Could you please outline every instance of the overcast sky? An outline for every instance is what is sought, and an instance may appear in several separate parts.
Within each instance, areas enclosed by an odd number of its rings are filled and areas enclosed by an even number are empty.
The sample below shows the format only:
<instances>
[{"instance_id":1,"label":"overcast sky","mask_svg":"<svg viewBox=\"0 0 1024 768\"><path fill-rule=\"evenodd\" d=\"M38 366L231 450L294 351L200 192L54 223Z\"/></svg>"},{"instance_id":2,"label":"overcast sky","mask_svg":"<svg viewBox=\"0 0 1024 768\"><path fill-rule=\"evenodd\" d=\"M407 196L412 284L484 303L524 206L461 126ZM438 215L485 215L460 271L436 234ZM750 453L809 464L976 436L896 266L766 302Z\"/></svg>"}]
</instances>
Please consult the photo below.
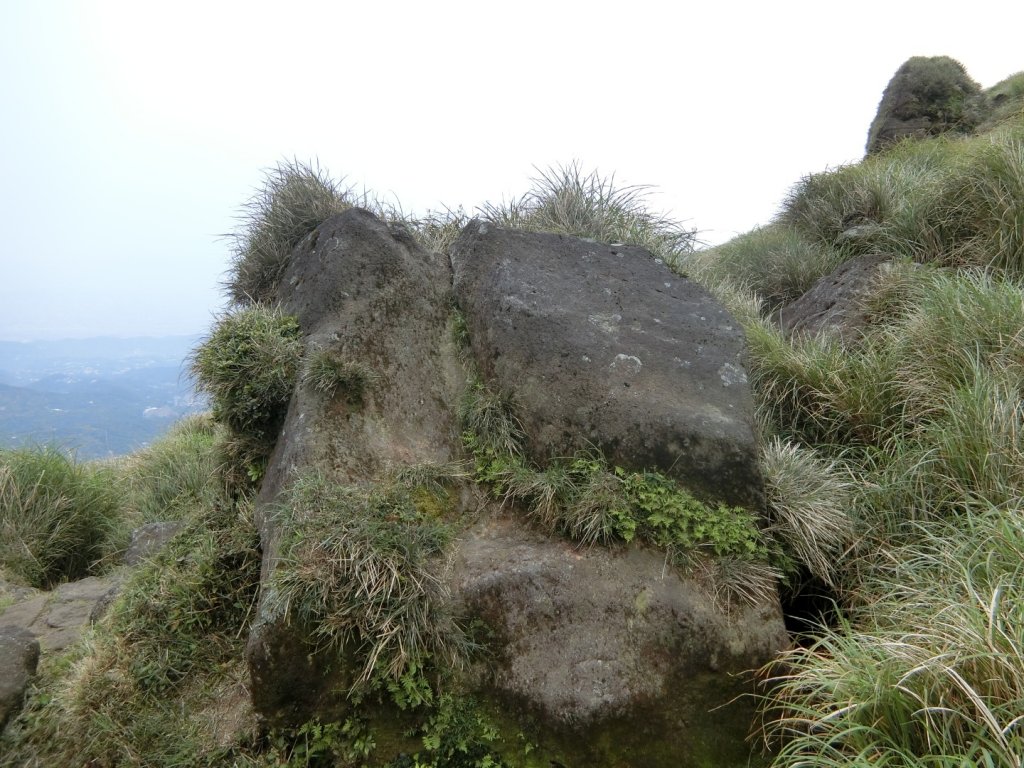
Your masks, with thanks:
<instances>
[{"instance_id":1,"label":"overcast sky","mask_svg":"<svg viewBox=\"0 0 1024 768\"><path fill-rule=\"evenodd\" d=\"M284 158L319 159L320 165L415 212L499 201L525 193L536 170L577 161L625 183L654 185L651 205L699 229L711 244L770 221L787 190L804 175L859 159L881 93L896 68L911 55L953 55L986 88L1023 68L1024 4L1006 0L963 2L646 2L372 2L103 2L87 0L0 0L0 255L0 339L20 340L98 335L126 336L201 333L224 302L220 287L230 254L219 234L232 230L238 208L261 182L261 171Z\"/></svg>"}]
</instances>

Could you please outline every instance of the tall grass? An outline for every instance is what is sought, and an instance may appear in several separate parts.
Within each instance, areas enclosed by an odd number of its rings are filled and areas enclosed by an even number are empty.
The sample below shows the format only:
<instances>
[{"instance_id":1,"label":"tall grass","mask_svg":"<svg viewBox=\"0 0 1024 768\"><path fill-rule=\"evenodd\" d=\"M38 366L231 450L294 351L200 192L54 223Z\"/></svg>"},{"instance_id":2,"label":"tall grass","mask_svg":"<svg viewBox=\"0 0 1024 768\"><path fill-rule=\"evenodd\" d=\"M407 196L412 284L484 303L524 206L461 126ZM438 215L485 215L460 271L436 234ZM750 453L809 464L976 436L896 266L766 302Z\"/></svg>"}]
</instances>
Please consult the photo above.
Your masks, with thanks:
<instances>
[{"instance_id":1,"label":"tall grass","mask_svg":"<svg viewBox=\"0 0 1024 768\"><path fill-rule=\"evenodd\" d=\"M757 294L765 303L768 312L797 299L812 286L817 279L832 272L842 263L844 255L841 251L811 241L790 227L776 224L754 230L684 261L682 265L684 271L704 281L716 282L727 279Z\"/></svg>"},{"instance_id":2,"label":"tall grass","mask_svg":"<svg viewBox=\"0 0 1024 768\"><path fill-rule=\"evenodd\" d=\"M533 188L521 197L499 205L487 203L479 209L484 218L500 226L536 232L548 232L592 239L599 242L628 244L645 248L669 264L675 264L692 252L696 244L696 231L667 216L653 213L647 203L649 188L641 186L616 186L614 177L603 177L596 170L585 175L578 162L541 172L539 177L533 180Z\"/></svg>"},{"instance_id":3,"label":"tall grass","mask_svg":"<svg viewBox=\"0 0 1024 768\"><path fill-rule=\"evenodd\" d=\"M888 568L872 573L864 585L876 596L870 610L856 616L856 622L825 634L813 648L791 651L774 665L773 718L767 723L767 735L781 747L775 766L831 765L956 766L966 765L1021 766L1024 757L1024 518L1019 503L1009 507L977 507L953 524L918 525L909 543L889 553Z\"/></svg>"},{"instance_id":4,"label":"tall grass","mask_svg":"<svg viewBox=\"0 0 1024 768\"><path fill-rule=\"evenodd\" d=\"M371 199L365 194L356 194L352 188L344 187L317 164L294 160L282 162L265 172L263 184L243 208L238 229L230 236L234 251L229 276L225 286L229 297L236 305L245 306L257 303L271 303L276 300L276 288L292 252L302 239L328 218L353 206L366 206Z\"/></svg>"},{"instance_id":5,"label":"tall grass","mask_svg":"<svg viewBox=\"0 0 1024 768\"><path fill-rule=\"evenodd\" d=\"M447 611L448 593L443 577L443 555L454 533L445 521L418 507L413 489L397 485L368 491L336 484L313 470L297 478L281 507L284 536L281 548L281 566L273 575L269 593L278 603L275 608L311 630L311 640L322 648L353 653L361 665L356 680L365 683L378 674L393 680L422 668L430 660L442 669L461 665L467 645L464 633Z\"/></svg>"},{"instance_id":6,"label":"tall grass","mask_svg":"<svg viewBox=\"0 0 1024 768\"><path fill-rule=\"evenodd\" d=\"M111 466L79 463L53 446L33 449L0 450L0 564L9 574L31 586L49 588L63 581L79 579L101 567L101 560L112 553L124 532L121 523L121 494L117 473Z\"/></svg>"},{"instance_id":7,"label":"tall grass","mask_svg":"<svg viewBox=\"0 0 1024 768\"><path fill-rule=\"evenodd\" d=\"M198 509L211 503L219 488L216 479L219 471L218 428L210 415L197 415L186 418L174 426L169 433L152 445L129 457L122 470L126 487L127 514L135 525L157 522L185 519Z\"/></svg>"}]
</instances>

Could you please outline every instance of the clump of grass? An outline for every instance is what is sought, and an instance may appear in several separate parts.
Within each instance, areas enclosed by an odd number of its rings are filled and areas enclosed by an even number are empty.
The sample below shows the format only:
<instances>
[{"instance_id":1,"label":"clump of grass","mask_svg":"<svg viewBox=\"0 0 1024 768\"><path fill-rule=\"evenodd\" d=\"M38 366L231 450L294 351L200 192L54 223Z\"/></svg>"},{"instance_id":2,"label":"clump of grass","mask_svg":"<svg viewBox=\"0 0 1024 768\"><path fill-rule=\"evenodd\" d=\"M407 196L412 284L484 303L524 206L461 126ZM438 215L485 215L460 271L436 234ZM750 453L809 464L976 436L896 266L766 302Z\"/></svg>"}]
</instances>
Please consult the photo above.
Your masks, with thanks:
<instances>
[{"instance_id":1,"label":"clump of grass","mask_svg":"<svg viewBox=\"0 0 1024 768\"><path fill-rule=\"evenodd\" d=\"M217 425L209 414L190 416L177 424L167 434L151 446L129 457L122 471L127 489L127 504L133 524L141 524L184 519L200 507L210 502L212 494L216 493L214 481L218 474L219 465Z\"/></svg>"},{"instance_id":2,"label":"clump of grass","mask_svg":"<svg viewBox=\"0 0 1024 768\"><path fill-rule=\"evenodd\" d=\"M894 341L899 363L896 374L906 395L914 401L918 412L925 413L940 406L950 390L971 383L976 369L976 362L993 369L1003 369L1018 373L1024 372L1024 295L1019 284L980 270L961 270L956 272L934 270L915 281L907 298L905 315L897 320Z\"/></svg>"},{"instance_id":3,"label":"clump of grass","mask_svg":"<svg viewBox=\"0 0 1024 768\"><path fill-rule=\"evenodd\" d=\"M252 615L260 577L259 539L248 504L237 505L223 496L192 510L183 531L159 555L133 571L108 611L64 660L48 660L22 711L4 732L0 745L1 765L182 765L219 764L216 756L224 742L240 738L239 732L221 733L224 698L235 698L235 707L246 707L244 657L245 630ZM233 713L230 719L246 731L255 723Z\"/></svg>"},{"instance_id":4,"label":"clump of grass","mask_svg":"<svg viewBox=\"0 0 1024 768\"><path fill-rule=\"evenodd\" d=\"M210 336L192 355L191 368L199 388L211 396L214 418L226 425L247 449L242 453L269 454L285 415L287 405L297 380L302 347L298 322L278 310L256 305L226 315L219 320Z\"/></svg>"},{"instance_id":5,"label":"clump of grass","mask_svg":"<svg viewBox=\"0 0 1024 768\"><path fill-rule=\"evenodd\" d=\"M947 205L949 181L957 172L964 144L951 138L924 142L904 141L884 154L870 157L860 163L805 177L790 193L777 221L820 247L837 248L848 258L862 253L892 252L927 261L948 257L949 246L958 239L958 219Z\"/></svg>"},{"instance_id":6,"label":"clump of grass","mask_svg":"<svg viewBox=\"0 0 1024 768\"><path fill-rule=\"evenodd\" d=\"M890 431L894 422L900 418L899 392L893 384L893 373L896 364L890 347L881 341L870 340L855 348L849 348L834 336L798 336L791 339L767 321L757 319L746 326L748 345L748 370L759 405L774 430L812 444L872 444Z\"/></svg>"},{"instance_id":7,"label":"clump of grass","mask_svg":"<svg viewBox=\"0 0 1024 768\"><path fill-rule=\"evenodd\" d=\"M379 374L360 362L347 359L335 351L324 349L317 349L308 358L302 377L303 384L328 397L342 396L350 405L360 405L368 391L379 382Z\"/></svg>"},{"instance_id":8,"label":"clump of grass","mask_svg":"<svg viewBox=\"0 0 1024 768\"><path fill-rule=\"evenodd\" d=\"M461 207L455 210L447 209L440 211L428 211L424 216L402 216L401 219L406 226L410 228L417 241L427 250L447 254L451 245L458 237L462 229L470 222L471 218Z\"/></svg>"},{"instance_id":9,"label":"clump of grass","mask_svg":"<svg viewBox=\"0 0 1024 768\"><path fill-rule=\"evenodd\" d=\"M970 254L972 264L1005 270L1014 277L1024 275L1024 132L1008 130L986 139L980 139L970 144L966 165L951 183L951 215L962 219L966 230L964 250Z\"/></svg>"},{"instance_id":10,"label":"clump of grass","mask_svg":"<svg viewBox=\"0 0 1024 768\"><path fill-rule=\"evenodd\" d=\"M978 130L990 129L1009 119L1019 116L1024 108L1024 72L1018 72L985 91L985 96L988 106L989 114Z\"/></svg>"},{"instance_id":11,"label":"clump of grass","mask_svg":"<svg viewBox=\"0 0 1024 768\"><path fill-rule=\"evenodd\" d=\"M358 195L350 188L345 188L317 165L294 160L282 162L266 171L262 188L244 206L237 231L232 235L234 254L226 289L231 300L241 306L274 302L277 285L293 250L303 238L331 216L354 206L364 206L370 201L366 194Z\"/></svg>"},{"instance_id":12,"label":"clump of grass","mask_svg":"<svg viewBox=\"0 0 1024 768\"><path fill-rule=\"evenodd\" d=\"M272 594L287 617L310 627L311 639L323 649L354 651L362 665L357 681L365 684L377 673L396 680L430 660L442 668L461 665L467 645L464 633L447 611L448 594L442 575L442 557L454 533L444 520L423 512L417 506L412 489L402 486L378 487L368 491L339 485L312 471L297 478L281 506L283 536L280 568L272 575Z\"/></svg>"},{"instance_id":13,"label":"clump of grass","mask_svg":"<svg viewBox=\"0 0 1024 768\"><path fill-rule=\"evenodd\" d=\"M775 766L822 765L1021 765L1024 757L1021 704L1024 700L1024 666L1020 662L1024 639L1024 604L1019 586L1024 582L1024 529L1018 505L1009 508L979 507L956 523L916 525L914 541L891 552L885 569L872 574L863 585L875 594L871 610L858 617L858 625L844 624L809 648L790 651L771 667L776 674L766 735L781 747Z\"/></svg>"},{"instance_id":14,"label":"clump of grass","mask_svg":"<svg viewBox=\"0 0 1024 768\"><path fill-rule=\"evenodd\" d=\"M535 232L547 232L591 239L601 242L627 244L645 248L669 264L675 264L694 250L697 232L668 217L650 212L646 200L649 188L641 186L616 187L613 177L603 177L596 171L585 175L577 162L570 165L542 172L533 182L535 187L521 197L501 205L487 204L480 209L484 218L500 226Z\"/></svg>"},{"instance_id":15,"label":"clump of grass","mask_svg":"<svg viewBox=\"0 0 1024 768\"><path fill-rule=\"evenodd\" d=\"M759 228L700 254L700 256L685 263L685 270L701 280L714 282L726 279L756 293L764 302L766 311L771 311L798 298L810 288L817 279L834 271L843 262L843 254L835 249L807 240L791 228L776 224L763 228Z\"/></svg>"},{"instance_id":16,"label":"clump of grass","mask_svg":"<svg viewBox=\"0 0 1024 768\"><path fill-rule=\"evenodd\" d=\"M854 497L852 482L846 470L835 461L824 458L811 449L775 438L766 444L762 451L761 464L765 477L770 523L769 531L794 561L806 567L811 574L829 585L835 585L845 550L852 543L854 531L852 509Z\"/></svg>"},{"instance_id":17,"label":"clump of grass","mask_svg":"<svg viewBox=\"0 0 1024 768\"><path fill-rule=\"evenodd\" d=\"M0 451L0 566L10 575L34 587L49 588L61 582L81 578L100 568L103 557L110 555L125 532L122 525L121 492L117 473L111 466L79 463L53 446Z\"/></svg>"}]
</instances>

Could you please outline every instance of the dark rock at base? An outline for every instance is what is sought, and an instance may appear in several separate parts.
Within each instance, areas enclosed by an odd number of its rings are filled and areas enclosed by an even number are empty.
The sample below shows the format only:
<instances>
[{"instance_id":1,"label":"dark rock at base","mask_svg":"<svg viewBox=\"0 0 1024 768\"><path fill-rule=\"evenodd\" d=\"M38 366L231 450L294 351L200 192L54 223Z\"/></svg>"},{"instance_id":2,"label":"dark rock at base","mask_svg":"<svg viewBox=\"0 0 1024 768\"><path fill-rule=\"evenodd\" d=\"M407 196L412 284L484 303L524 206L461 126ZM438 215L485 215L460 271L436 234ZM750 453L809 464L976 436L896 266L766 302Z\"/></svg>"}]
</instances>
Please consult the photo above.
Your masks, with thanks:
<instances>
[{"instance_id":1,"label":"dark rock at base","mask_svg":"<svg viewBox=\"0 0 1024 768\"><path fill-rule=\"evenodd\" d=\"M697 495L760 510L764 500L752 412L752 400L743 364L744 336L739 324L703 288L677 275L643 249L603 244L565 236L519 232L474 220L463 231L451 250L457 301L466 315L474 358L488 386L512 398L525 431L529 456L542 466L552 458L598 449L610 463L634 470L657 469L676 478Z\"/></svg>"},{"instance_id":2,"label":"dark rock at base","mask_svg":"<svg viewBox=\"0 0 1024 768\"><path fill-rule=\"evenodd\" d=\"M25 689L36 671L40 653L40 645L34 634L26 629L13 626L0 627L0 730L4 727L9 719L21 708Z\"/></svg>"},{"instance_id":3,"label":"dark rock at base","mask_svg":"<svg viewBox=\"0 0 1024 768\"><path fill-rule=\"evenodd\" d=\"M867 324L870 316L865 304L882 271L892 262L892 256L887 254L871 254L849 260L832 273L819 279L810 289L799 298L781 309L777 316L780 327L788 334L807 334L836 333L841 338L849 338Z\"/></svg>"},{"instance_id":4,"label":"dark rock at base","mask_svg":"<svg viewBox=\"0 0 1024 768\"><path fill-rule=\"evenodd\" d=\"M666 565L664 553L638 547L579 549L532 531L513 519L499 518L477 524L461 541L452 568L452 591L470 617L483 621L493 634L487 665L477 670L481 689L541 724L558 751L573 755L573 764L656 766L698 764L711 743L715 765L744 765L750 752L744 742L754 715L749 671L760 667L790 643L776 598L751 606L736 606L727 615L709 595L707 585ZM608 763L602 749L620 756ZM613 732L615 745L606 743Z\"/></svg>"}]
</instances>

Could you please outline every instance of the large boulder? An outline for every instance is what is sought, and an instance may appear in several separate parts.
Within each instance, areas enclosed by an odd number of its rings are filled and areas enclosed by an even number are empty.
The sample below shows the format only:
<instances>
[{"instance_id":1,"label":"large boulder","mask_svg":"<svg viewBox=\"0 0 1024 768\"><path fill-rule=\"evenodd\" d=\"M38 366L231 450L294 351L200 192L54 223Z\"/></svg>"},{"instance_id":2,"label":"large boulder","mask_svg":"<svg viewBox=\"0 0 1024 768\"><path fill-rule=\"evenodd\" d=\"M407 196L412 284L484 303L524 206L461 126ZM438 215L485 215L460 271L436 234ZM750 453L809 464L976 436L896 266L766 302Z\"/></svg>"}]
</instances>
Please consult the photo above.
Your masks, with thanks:
<instances>
[{"instance_id":1,"label":"large boulder","mask_svg":"<svg viewBox=\"0 0 1024 768\"><path fill-rule=\"evenodd\" d=\"M789 335L816 335L833 333L843 339L851 339L866 326L871 316L867 303L885 270L891 266L894 257L888 254L870 254L850 259L830 274L820 278L802 296L781 309L777 317L781 329Z\"/></svg>"},{"instance_id":2,"label":"large boulder","mask_svg":"<svg viewBox=\"0 0 1024 768\"><path fill-rule=\"evenodd\" d=\"M752 687L742 672L759 666L787 642L777 599L727 613L710 597L718 586L678 575L662 552L636 546L579 550L570 542L534 531L467 484L433 512L465 528L452 547L444 581L451 609L482 635L474 638L489 648L453 686L502 718L502 732L524 733L563 764L677 765L688 760L726 766L746 764L749 751L743 740L754 712L749 699L732 700ZM536 460L598 447L616 464L671 473L702 494L760 509L762 494L741 355L743 339L735 322L702 291L671 273L644 251L578 240L491 230L474 223L464 232L453 258L476 359L489 384L515 395ZM255 507L264 551L262 592L246 650L254 711L269 726L348 718L352 704L344 695L363 666L353 646L330 652L314 647L310 632L275 592L275 575L304 563L281 561L282 519L277 504L294 477L311 469L341 484L372 488L391 468L463 458L456 413L469 377L451 327L453 273L446 258L422 250L407 234L356 208L327 221L298 246L279 286L282 311L297 316L306 338L306 366L322 350L374 373L359 398L322 390L303 374L292 398ZM379 720L396 728L409 713L388 710Z\"/></svg>"},{"instance_id":3,"label":"large boulder","mask_svg":"<svg viewBox=\"0 0 1024 768\"><path fill-rule=\"evenodd\" d=\"M980 86L970 78L962 64L948 57L912 57L899 68L886 87L869 131L867 153L875 153L904 138L920 138L948 132L969 133L977 126L983 117L985 102Z\"/></svg>"},{"instance_id":4,"label":"large boulder","mask_svg":"<svg viewBox=\"0 0 1024 768\"><path fill-rule=\"evenodd\" d=\"M789 644L778 600L736 607L728 614L709 597L709 586L666 567L664 553L638 547L577 549L528 529L510 517L488 518L469 531L459 547L452 571L453 591L469 615L484 621L495 635L495 653L476 672L479 686L520 716L543 724L547 741L568 765L674 766L679 765L747 765L749 746L745 743L756 707L750 695L750 671L761 666Z\"/></svg>"},{"instance_id":5,"label":"large boulder","mask_svg":"<svg viewBox=\"0 0 1024 768\"><path fill-rule=\"evenodd\" d=\"M267 467L256 509L264 554L261 599L247 648L255 711L269 723L300 723L316 713L328 710L342 681L328 673L331 660L312 652L302 627L292 626L277 610L267 583L277 565L280 527L274 506L281 492L301 470L315 468L346 484L370 484L390 467L452 460L460 451L455 407L465 379L449 328L451 276L447 258L423 250L403 228L391 227L367 211L355 207L324 222L296 248L279 285L278 298L283 311L298 318L305 338L307 360L321 352L374 373L363 394L355 400L342 392L324 393L304 377L294 392L281 433Z\"/></svg>"},{"instance_id":6,"label":"large boulder","mask_svg":"<svg viewBox=\"0 0 1024 768\"><path fill-rule=\"evenodd\" d=\"M763 505L763 483L758 464L751 396L743 363L744 337L739 323L701 287L674 273L644 249L603 244L571 237L513 231L476 220L466 227L451 251L457 301L466 315L475 361L487 384L512 399L525 431L530 457L539 464L580 451L598 450L613 464L637 471L654 467L675 477L697 495L759 510Z\"/></svg>"}]
</instances>

